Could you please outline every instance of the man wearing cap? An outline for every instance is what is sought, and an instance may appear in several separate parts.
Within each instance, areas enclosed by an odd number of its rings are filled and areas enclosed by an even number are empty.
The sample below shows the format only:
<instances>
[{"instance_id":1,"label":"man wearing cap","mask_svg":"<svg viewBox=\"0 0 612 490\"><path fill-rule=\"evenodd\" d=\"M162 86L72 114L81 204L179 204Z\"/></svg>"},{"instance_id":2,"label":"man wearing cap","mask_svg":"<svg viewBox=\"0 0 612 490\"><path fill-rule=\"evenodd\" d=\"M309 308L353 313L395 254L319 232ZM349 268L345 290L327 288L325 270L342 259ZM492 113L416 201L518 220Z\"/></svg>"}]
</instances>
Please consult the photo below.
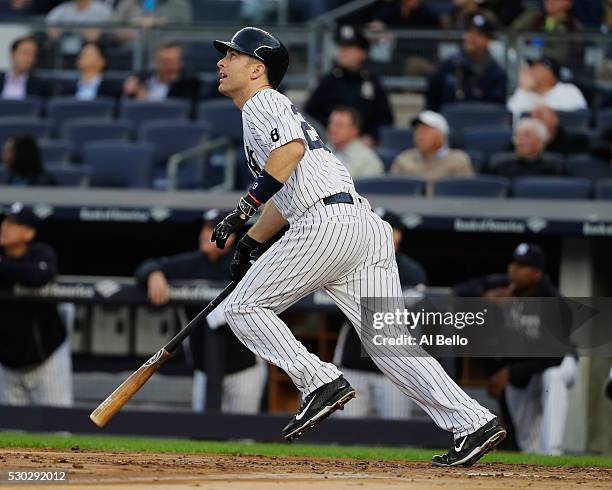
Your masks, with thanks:
<instances>
[{"instance_id":1,"label":"man wearing cap","mask_svg":"<svg viewBox=\"0 0 612 490\"><path fill-rule=\"evenodd\" d=\"M351 403L346 405L343 411L338 412L339 416L354 417L363 417L374 416L391 419L401 419L410 418L413 404L402 395L389 379L384 376L371 359L363 353L363 347L356 331L348 322L344 322L339 333L334 355L334 361L351 381L354 388L358 390L359 396ZM373 210L385 221L392 226L395 255L402 288L406 289L424 286L427 282L427 273L421 264L401 251L402 240L405 235L405 227L398 215L384 208L377 208Z\"/></svg>"},{"instance_id":2,"label":"man wearing cap","mask_svg":"<svg viewBox=\"0 0 612 490\"><path fill-rule=\"evenodd\" d=\"M346 167L352 178L366 178L384 174L384 167L383 163L371 147L365 144L360 137L363 122L359 113L356 109L344 106L339 106L331 113L327 129L328 142L333 153Z\"/></svg>"},{"instance_id":3,"label":"man wearing cap","mask_svg":"<svg viewBox=\"0 0 612 490\"><path fill-rule=\"evenodd\" d=\"M477 358L487 377L487 391L489 395L499 400L502 411L506 410L514 429L516 442L521 451L557 455L563 453L563 440L568 409L568 389L573 385L577 369L576 358L571 354L564 357L547 357ZM485 298L531 297L536 298L559 297L559 292L552 284L546 273L546 256L538 245L522 242L515 249L506 274L493 274L456 285L454 291L457 296L479 296ZM548 308L531 308L529 302L518 310L517 316L511 315L518 325L546 325ZM557 324L549 328L558 329Z\"/></svg>"},{"instance_id":4,"label":"man wearing cap","mask_svg":"<svg viewBox=\"0 0 612 490\"><path fill-rule=\"evenodd\" d=\"M466 153L460 150L451 150L448 146L449 127L447 121L441 114L428 110L420 113L413 121L415 149L406 150L398 155L391 166L390 173L396 175L402 175L419 177L427 180L427 195L432 195L435 180L443 177L464 176L472 176L474 172L470 158Z\"/></svg>"},{"instance_id":5,"label":"man wearing cap","mask_svg":"<svg viewBox=\"0 0 612 490\"><path fill-rule=\"evenodd\" d=\"M443 104L472 101L497 103L502 104L506 101L507 91L507 77L505 72L491 56L489 50L489 43L494 34L493 24L482 13L472 16L463 35L462 48L461 52L442 62L439 68L429 80L426 95L427 108L433 110L439 110Z\"/></svg>"},{"instance_id":6,"label":"man wearing cap","mask_svg":"<svg viewBox=\"0 0 612 490\"><path fill-rule=\"evenodd\" d=\"M369 47L369 42L363 34L354 27L349 25L340 27L336 35L337 52L336 63L331 72L322 77L305 104L304 111L319 121L322 125L327 125L329 117L333 109L338 106L347 106L355 108L360 114L364 122L363 133L369 144L377 139L380 126L393 124L393 116L386 91L377 76L364 66L368 55Z\"/></svg>"},{"instance_id":7,"label":"man wearing cap","mask_svg":"<svg viewBox=\"0 0 612 490\"><path fill-rule=\"evenodd\" d=\"M137 270L135 275L140 286L146 288L150 302L157 306L167 305L169 299L169 281L180 279L204 279L214 281L226 281L232 255L233 235L228 241L229 246L220 250L211 240L214 227L225 217L216 209L212 209L204 213L202 226L199 235L199 247L197 251L182 253L167 257L156 258L145 261ZM223 361L222 408L223 412L254 413L258 412L266 378L266 368L232 333L219 310L214 310L207 318L208 327L218 336L219 345L224 346L224 353L220 356ZM194 411L203 411L205 405L206 365L204 358L206 334L203 329L195 329L189 339L190 351L194 367L194 373L192 397L192 407ZM178 315L190 319L197 315L200 308L187 308Z\"/></svg>"},{"instance_id":8,"label":"man wearing cap","mask_svg":"<svg viewBox=\"0 0 612 490\"><path fill-rule=\"evenodd\" d=\"M1 319L0 324L0 404L17 405L33 404L38 405L71 406L73 399L72 374L70 351L66 329L59 316L56 303L45 303L13 302L9 300L0 302ZM50 246L34 241L40 222L30 207L15 203L10 207L0 227L0 288L13 288L17 286L38 288L52 281L57 272L57 256Z\"/></svg>"},{"instance_id":9,"label":"man wearing cap","mask_svg":"<svg viewBox=\"0 0 612 490\"><path fill-rule=\"evenodd\" d=\"M557 111L574 111L587 108L587 103L581 91L573 84L560 81L561 65L553 58L544 56L537 59L527 59L527 65L521 69L519 76L519 86L508 101L507 107L513 114L516 121L524 113L530 112L538 105L543 104Z\"/></svg>"}]
</instances>

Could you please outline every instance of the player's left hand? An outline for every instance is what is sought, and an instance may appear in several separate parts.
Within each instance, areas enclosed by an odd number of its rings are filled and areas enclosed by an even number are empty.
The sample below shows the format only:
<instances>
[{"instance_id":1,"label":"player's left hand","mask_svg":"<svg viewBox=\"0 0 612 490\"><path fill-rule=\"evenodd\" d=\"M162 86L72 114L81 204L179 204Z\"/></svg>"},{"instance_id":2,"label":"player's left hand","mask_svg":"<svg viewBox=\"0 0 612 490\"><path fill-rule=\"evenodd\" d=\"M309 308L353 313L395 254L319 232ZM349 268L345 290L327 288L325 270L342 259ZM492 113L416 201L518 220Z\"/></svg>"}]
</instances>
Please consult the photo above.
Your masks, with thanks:
<instances>
[{"instance_id":1,"label":"player's left hand","mask_svg":"<svg viewBox=\"0 0 612 490\"><path fill-rule=\"evenodd\" d=\"M252 265L261 255L264 249L263 244L254 239L247 234L237 244L230 266L230 276L233 281L239 281L246 273Z\"/></svg>"},{"instance_id":2,"label":"player's left hand","mask_svg":"<svg viewBox=\"0 0 612 490\"><path fill-rule=\"evenodd\" d=\"M226 242L230 235L240 230L244 225L257 210L258 204L251 199L248 194L240 199L239 203L236 209L229 214L219 223L215 227L211 237L211 241L216 243L217 247L221 249L225 247Z\"/></svg>"}]
</instances>

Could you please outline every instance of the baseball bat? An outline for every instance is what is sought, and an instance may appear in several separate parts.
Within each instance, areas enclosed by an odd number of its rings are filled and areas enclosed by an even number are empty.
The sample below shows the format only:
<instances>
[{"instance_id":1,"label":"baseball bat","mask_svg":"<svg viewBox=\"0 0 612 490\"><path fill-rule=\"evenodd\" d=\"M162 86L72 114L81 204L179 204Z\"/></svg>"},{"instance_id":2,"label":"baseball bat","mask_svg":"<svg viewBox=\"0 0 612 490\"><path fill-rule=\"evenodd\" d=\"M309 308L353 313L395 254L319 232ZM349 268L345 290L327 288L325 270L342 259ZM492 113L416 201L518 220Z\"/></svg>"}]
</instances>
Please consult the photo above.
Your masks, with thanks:
<instances>
[{"instance_id":1,"label":"baseball bat","mask_svg":"<svg viewBox=\"0 0 612 490\"><path fill-rule=\"evenodd\" d=\"M123 407L162 365L168 359L173 355L177 348L196 326L230 294L238 283L232 280L219 295L215 298L179 332L166 344L133 373L119 386L90 414L90 418L94 424L101 428Z\"/></svg>"}]
</instances>

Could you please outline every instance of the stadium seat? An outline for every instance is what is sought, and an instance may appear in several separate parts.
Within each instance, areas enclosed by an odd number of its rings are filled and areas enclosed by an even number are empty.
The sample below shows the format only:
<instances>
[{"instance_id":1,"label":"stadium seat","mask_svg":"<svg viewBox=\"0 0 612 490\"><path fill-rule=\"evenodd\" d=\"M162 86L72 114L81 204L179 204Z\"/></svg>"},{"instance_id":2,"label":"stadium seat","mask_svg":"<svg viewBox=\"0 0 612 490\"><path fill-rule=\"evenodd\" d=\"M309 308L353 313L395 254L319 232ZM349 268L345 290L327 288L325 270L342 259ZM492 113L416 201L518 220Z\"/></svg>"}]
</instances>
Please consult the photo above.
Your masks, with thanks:
<instances>
[{"instance_id":1,"label":"stadium seat","mask_svg":"<svg viewBox=\"0 0 612 490\"><path fill-rule=\"evenodd\" d=\"M36 117L40 115L43 106L42 99L33 96L22 100L0 99L0 117L9 117L13 116L24 117Z\"/></svg>"},{"instance_id":2,"label":"stadium seat","mask_svg":"<svg viewBox=\"0 0 612 490\"><path fill-rule=\"evenodd\" d=\"M68 142L63 140L58 140L40 139L38 143L42 159L44 163L57 162L68 162L70 159L70 146Z\"/></svg>"},{"instance_id":3,"label":"stadium seat","mask_svg":"<svg viewBox=\"0 0 612 490\"><path fill-rule=\"evenodd\" d=\"M513 183L512 192L513 197L521 198L552 199L589 199L591 196L592 186L591 182L587 179L572 177L552 177L524 177L515 179Z\"/></svg>"},{"instance_id":4,"label":"stadium seat","mask_svg":"<svg viewBox=\"0 0 612 490\"><path fill-rule=\"evenodd\" d=\"M72 97L57 97L49 100L47 106L47 116L52 122L56 133L59 133L65 122L71 119L82 118L105 118L110 119L113 115L115 107L115 100L111 98L100 98L89 101L78 100Z\"/></svg>"},{"instance_id":5,"label":"stadium seat","mask_svg":"<svg viewBox=\"0 0 612 490\"><path fill-rule=\"evenodd\" d=\"M178 120L185 120L189 117L191 109L191 102L188 100L175 98L177 99L168 99L164 101L140 101L126 100L122 101L120 108L120 117L128 121L132 124L133 128L137 130L143 123L154 120L167 120L171 119Z\"/></svg>"},{"instance_id":6,"label":"stadium seat","mask_svg":"<svg viewBox=\"0 0 612 490\"><path fill-rule=\"evenodd\" d=\"M469 156L475 173L480 173L484 172L488 161L488 157L484 152L476 150L470 149L464 149L465 153Z\"/></svg>"},{"instance_id":7,"label":"stadium seat","mask_svg":"<svg viewBox=\"0 0 612 490\"><path fill-rule=\"evenodd\" d=\"M456 177L442 178L435 181L434 186L434 195L438 196L457 197L505 197L508 193L510 186L510 180L502 177L488 176L475 176L473 177Z\"/></svg>"},{"instance_id":8,"label":"stadium seat","mask_svg":"<svg viewBox=\"0 0 612 490\"><path fill-rule=\"evenodd\" d=\"M117 187L146 188L150 187L152 178L153 157L155 149L153 145L146 143L133 143L113 141L99 141L85 144L83 150L83 163L91 167L90 187Z\"/></svg>"},{"instance_id":9,"label":"stadium seat","mask_svg":"<svg viewBox=\"0 0 612 490\"><path fill-rule=\"evenodd\" d=\"M601 130L612 126L612 108L605 108L607 109L602 109L596 112L595 119L595 125L598 130Z\"/></svg>"},{"instance_id":10,"label":"stadium seat","mask_svg":"<svg viewBox=\"0 0 612 490\"><path fill-rule=\"evenodd\" d=\"M385 172L389 172L390 169L396 157L399 155L400 151L394 148L378 147L376 149L376 153L383 163Z\"/></svg>"},{"instance_id":11,"label":"stadium seat","mask_svg":"<svg viewBox=\"0 0 612 490\"><path fill-rule=\"evenodd\" d=\"M231 100L222 99L210 100L201 102L198 106L198 120L207 122L211 130L211 137L220 137L224 136L229 138L236 143L242 143L243 139L242 126L242 118L241 111L235 106Z\"/></svg>"},{"instance_id":12,"label":"stadium seat","mask_svg":"<svg viewBox=\"0 0 612 490\"><path fill-rule=\"evenodd\" d=\"M580 109L582 110L570 111L556 111L559 117L560 125L567 129L572 129L589 128L592 116L592 112L588 109Z\"/></svg>"},{"instance_id":13,"label":"stadium seat","mask_svg":"<svg viewBox=\"0 0 612 490\"><path fill-rule=\"evenodd\" d=\"M607 179L599 181L595 184L595 196L597 199L608 200L612 200L612 179Z\"/></svg>"},{"instance_id":14,"label":"stadium seat","mask_svg":"<svg viewBox=\"0 0 612 490\"><path fill-rule=\"evenodd\" d=\"M500 153L495 153L490 157L487 169L490 172L496 174L495 169L500 166L504 164L508 160L514 160L516 157L515 153L511 152L504 152ZM564 169L564 161L562 156L558 154L554 153L545 153L544 156L555 168L558 175L562 174Z\"/></svg>"},{"instance_id":15,"label":"stadium seat","mask_svg":"<svg viewBox=\"0 0 612 490\"><path fill-rule=\"evenodd\" d=\"M600 179L604 179L612 177L612 173L609 162L594 158L588 154L568 155L565 165L565 173L570 176L586 178L594 180Z\"/></svg>"},{"instance_id":16,"label":"stadium seat","mask_svg":"<svg viewBox=\"0 0 612 490\"><path fill-rule=\"evenodd\" d=\"M392 177L383 177L360 179L355 180L356 189L359 193L366 194L390 194L408 196L420 196L424 194L426 183L423 179L409 177L396 176Z\"/></svg>"},{"instance_id":17,"label":"stadium seat","mask_svg":"<svg viewBox=\"0 0 612 490\"><path fill-rule=\"evenodd\" d=\"M216 69L216 64L222 56L222 54L214 48L213 44L209 41L191 41L184 43L184 60L185 66L189 66L192 72L214 72Z\"/></svg>"},{"instance_id":18,"label":"stadium seat","mask_svg":"<svg viewBox=\"0 0 612 490\"><path fill-rule=\"evenodd\" d=\"M71 120L64 124L61 131L63 138L71 144L73 160L78 161L82 160L82 149L85 144L95 141L128 140L130 134L131 128L130 124L126 121L114 120L108 120L92 118L84 118Z\"/></svg>"},{"instance_id":19,"label":"stadium seat","mask_svg":"<svg viewBox=\"0 0 612 490\"><path fill-rule=\"evenodd\" d=\"M198 1L191 2L193 7L193 22L228 22L239 17L242 7L242 0L196 0Z\"/></svg>"},{"instance_id":20,"label":"stadium seat","mask_svg":"<svg viewBox=\"0 0 612 490\"><path fill-rule=\"evenodd\" d=\"M444 115L450 127L456 130L464 130L469 127L476 126L510 126L511 122L511 114L504 105L490 103L470 102L462 102L458 103L447 104L442 107L440 112Z\"/></svg>"},{"instance_id":21,"label":"stadium seat","mask_svg":"<svg viewBox=\"0 0 612 490\"><path fill-rule=\"evenodd\" d=\"M466 129L463 133L463 148L466 150L475 150L483 152L487 158L494 153L511 151L512 147L512 130L508 127L496 125L497 126L479 126Z\"/></svg>"},{"instance_id":22,"label":"stadium seat","mask_svg":"<svg viewBox=\"0 0 612 490\"><path fill-rule=\"evenodd\" d=\"M204 122L177 122L173 120L160 120L144 123L139 130L139 140L153 144L156 148L154 157L155 165L165 166L169 157L174 154L195 146L208 136L209 130L209 125Z\"/></svg>"},{"instance_id":23,"label":"stadium seat","mask_svg":"<svg viewBox=\"0 0 612 490\"><path fill-rule=\"evenodd\" d=\"M413 132L411 129L403 128L397 128L389 126L380 127L378 146L381 148L397 150L398 153L404 150L414 148Z\"/></svg>"},{"instance_id":24,"label":"stadium seat","mask_svg":"<svg viewBox=\"0 0 612 490\"><path fill-rule=\"evenodd\" d=\"M78 187L85 186L88 181L90 172L89 168L82 166L74 167L76 166L62 165L46 165L45 170L54 176L57 182L58 186L67 187Z\"/></svg>"},{"instance_id":25,"label":"stadium seat","mask_svg":"<svg viewBox=\"0 0 612 490\"><path fill-rule=\"evenodd\" d=\"M38 139L47 137L50 132L50 125L48 121L42 119L31 117L5 117L0 119L0 146L1 148L10 136L29 134Z\"/></svg>"}]
</instances>

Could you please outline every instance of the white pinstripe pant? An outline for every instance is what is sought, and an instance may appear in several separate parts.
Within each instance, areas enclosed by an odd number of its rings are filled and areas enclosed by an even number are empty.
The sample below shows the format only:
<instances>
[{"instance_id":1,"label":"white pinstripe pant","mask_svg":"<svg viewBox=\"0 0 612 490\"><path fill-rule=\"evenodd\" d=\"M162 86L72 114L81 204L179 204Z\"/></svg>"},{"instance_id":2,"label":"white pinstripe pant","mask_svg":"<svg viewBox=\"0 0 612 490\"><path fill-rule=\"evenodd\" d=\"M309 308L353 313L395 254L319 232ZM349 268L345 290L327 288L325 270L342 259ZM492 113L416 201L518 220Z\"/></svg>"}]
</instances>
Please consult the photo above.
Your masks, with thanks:
<instances>
[{"instance_id":1,"label":"white pinstripe pant","mask_svg":"<svg viewBox=\"0 0 612 490\"><path fill-rule=\"evenodd\" d=\"M317 205L293 222L288 232L256 261L227 300L225 312L228 323L239 339L253 352L284 370L304 395L339 377L341 372L332 364L323 362L300 343L277 315L304 296L321 288L325 289L361 335L361 297L401 298L402 294L393 246L391 226L374 214L366 200L362 199L362 204ZM424 354L420 348L413 348L409 353L386 346L385 351L372 358L385 375L405 394L417 402L439 427L453 432L456 438L473 432L493 418L491 413L465 394L446 373L436 360Z\"/></svg>"},{"instance_id":2,"label":"white pinstripe pant","mask_svg":"<svg viewBox=\"0 0 612 490\"><path fill-rule=\"evenodd\" d=\"M29 369L9 369L0 365L0 402L9 405L27 405L72 406L73 400L72 369L69 340L67 339L43 362L39 365Z\"/></svg>"}]
</instances>

